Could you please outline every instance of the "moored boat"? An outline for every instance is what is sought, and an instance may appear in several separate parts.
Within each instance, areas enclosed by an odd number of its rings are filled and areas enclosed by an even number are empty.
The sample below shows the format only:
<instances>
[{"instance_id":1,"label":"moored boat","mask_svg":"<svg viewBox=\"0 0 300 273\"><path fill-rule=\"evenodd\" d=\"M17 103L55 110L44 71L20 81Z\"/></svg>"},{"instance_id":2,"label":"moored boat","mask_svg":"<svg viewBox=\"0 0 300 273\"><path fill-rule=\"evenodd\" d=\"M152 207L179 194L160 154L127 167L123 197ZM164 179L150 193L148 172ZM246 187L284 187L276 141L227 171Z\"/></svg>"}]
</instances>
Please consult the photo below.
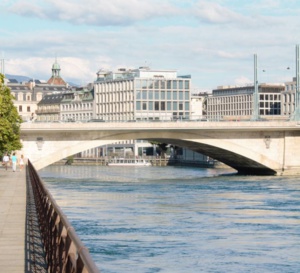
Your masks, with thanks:
<instances>
[{"instance_id":1,"label":"moored boat","mask_svg":"<svg viewBox=\"0 0 300 273\"><path fill-rule=\"evenodd\" d=\"M144 159L126 158L116 158L111 160L106 164L109 166L151 166L151 163L148 161Z\"/></svg>"}]
</instances>

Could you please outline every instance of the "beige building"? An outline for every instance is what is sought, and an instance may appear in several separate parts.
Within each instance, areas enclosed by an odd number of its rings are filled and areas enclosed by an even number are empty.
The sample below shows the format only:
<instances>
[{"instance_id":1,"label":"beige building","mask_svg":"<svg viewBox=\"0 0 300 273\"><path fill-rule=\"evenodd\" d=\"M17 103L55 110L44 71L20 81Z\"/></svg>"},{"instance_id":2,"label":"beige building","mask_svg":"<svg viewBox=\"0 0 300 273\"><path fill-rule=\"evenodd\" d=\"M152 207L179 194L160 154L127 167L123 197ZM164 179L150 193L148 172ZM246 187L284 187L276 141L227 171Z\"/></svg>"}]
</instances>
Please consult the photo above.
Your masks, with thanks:
<instances>
[{"instance_id":1,"label":"beige building","mask_svg":"<svg viewBox=\"0 0 300 273\"><path fill-rule=\"evenodd\" d=\"M295 109L295 102L296 84L296 76L295 78L294 76L293 81L287 82L285 82L285 89L282 93L281 111L283 115L290 116L294 113Z\"/></svg>"},{"instance_id":2,"label":"beige building","mask_svg":"<svg viewBox=\"0 0 300 273\"><path fill-rule=\"evenodd\" d=\"M251 118L253 111L253 100L254 88L253 84L248 86L241 87L231 86L221 86L216 89L212 91L212 96L207 98L207 115L209 119L213 120L226 119L228 118L247 119ZM281 93L284 89L284 84L261 84L258 86L259 104L259 116L277 116L281 115Z\"/></svg>"}]
</instances>

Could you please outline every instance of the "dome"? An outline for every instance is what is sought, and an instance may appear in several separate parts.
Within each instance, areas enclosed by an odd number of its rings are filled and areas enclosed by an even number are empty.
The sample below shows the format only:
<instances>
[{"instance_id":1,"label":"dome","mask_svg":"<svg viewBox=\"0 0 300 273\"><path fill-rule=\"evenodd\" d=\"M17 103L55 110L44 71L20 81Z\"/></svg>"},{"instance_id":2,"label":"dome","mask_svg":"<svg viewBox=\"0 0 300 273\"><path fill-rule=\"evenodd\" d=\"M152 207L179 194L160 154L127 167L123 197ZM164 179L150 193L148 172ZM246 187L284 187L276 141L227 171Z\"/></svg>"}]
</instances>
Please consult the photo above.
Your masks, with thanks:
<instances>
[{"instance_id":1,"label":"dome","mask_svg":"<svg viewBox=\"0 0 300 273\"><path fill-rule=\"evenodd\" d=\"M56 60L55 62L52 66L52 70L60 70L60 66L57 62Z\"/></svg>"}]
</instances>

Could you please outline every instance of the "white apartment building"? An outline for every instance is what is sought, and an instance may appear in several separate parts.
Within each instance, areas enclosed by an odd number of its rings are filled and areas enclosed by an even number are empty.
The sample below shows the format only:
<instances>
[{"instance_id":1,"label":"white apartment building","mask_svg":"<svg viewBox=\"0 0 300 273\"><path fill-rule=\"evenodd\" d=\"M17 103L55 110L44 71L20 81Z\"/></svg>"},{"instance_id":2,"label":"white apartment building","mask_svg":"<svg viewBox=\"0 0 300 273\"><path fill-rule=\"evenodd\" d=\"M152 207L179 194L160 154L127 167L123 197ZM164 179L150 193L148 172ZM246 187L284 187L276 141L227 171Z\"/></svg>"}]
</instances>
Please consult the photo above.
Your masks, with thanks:
<instances>
[{"instance_id":1,"label":"white apartment building","mask_svg":"<svg viewBox=\"0 0 300 273\"><path fill-rule=\"evenodd\" d=\"M207 114L208 118L214 120L230 118L247 119L251 117L253 112L253 103L254 85L241 87L231 86L221 86L216 89L212 91L212 96L207 98ZM281 115L281 93L284 89L284 86L281 84L261 84L258 86L259 100L259 115L264 116Z\"/></svg>"},{"instance_id":2,"label":"white apartment building","mask_svg":"<svg viewBox=\"0 0 300 273\"><path fill-rule=\"evenodd\" d=\"M190 102L191 96L190 92L191 80L190 76L177 76L177 72L173 70L152 70L148 67L139 67L141 68L130 70L120 68L117 72L100 70L97 74L97 79L94 84L95 97L94 114L94 118L108 120L169 120L190 117Z\"/></svg>"}]
</instances>

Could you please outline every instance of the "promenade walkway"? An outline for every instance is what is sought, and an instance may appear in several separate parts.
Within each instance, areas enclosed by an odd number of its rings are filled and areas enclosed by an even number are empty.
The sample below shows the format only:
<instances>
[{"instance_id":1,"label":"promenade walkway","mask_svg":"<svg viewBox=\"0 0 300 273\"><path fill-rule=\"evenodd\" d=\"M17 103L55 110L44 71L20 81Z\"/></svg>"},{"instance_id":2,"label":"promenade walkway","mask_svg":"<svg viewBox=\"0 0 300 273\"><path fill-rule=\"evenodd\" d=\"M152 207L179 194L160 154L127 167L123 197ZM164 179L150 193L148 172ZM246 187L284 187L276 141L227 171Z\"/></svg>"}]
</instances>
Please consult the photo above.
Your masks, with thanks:
<instances>
[{"instance_id":1,"label":"promenade walkway","mask_svg":"<svg viewBox=\"0 0 300 273\"><path fill-rule=\"evenodd\" d=\"M17 273L46 272L45 266L44 255L37 223L35 208L31 192L32 190L25 170L14 172L9 167L7 171L1 166L0 169L0 273Z\"/></svg>"}]
</instances>

